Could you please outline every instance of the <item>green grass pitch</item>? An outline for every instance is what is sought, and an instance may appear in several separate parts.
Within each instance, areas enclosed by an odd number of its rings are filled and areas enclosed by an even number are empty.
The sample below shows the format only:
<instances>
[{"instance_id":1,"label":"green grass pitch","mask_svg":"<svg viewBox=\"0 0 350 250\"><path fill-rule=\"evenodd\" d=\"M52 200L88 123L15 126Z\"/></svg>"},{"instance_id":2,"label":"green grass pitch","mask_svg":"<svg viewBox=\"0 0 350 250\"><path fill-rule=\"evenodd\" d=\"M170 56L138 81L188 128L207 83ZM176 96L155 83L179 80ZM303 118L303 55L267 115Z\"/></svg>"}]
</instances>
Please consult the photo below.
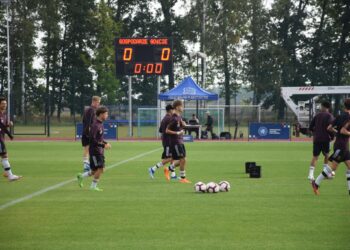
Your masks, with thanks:
<instances>
[{"instance_id":1,"label":"green grass pitch","mask_svg":"<svg viewBox=\"0 0 350 250\"><path fill-rule=\"evenodd\" d=\"M113 142L111 151L106 152L106 166L116 166L105 172L100 183L103 192L93 192L88 189L91 180L85 180L85 187L81 190L75 181L6 208L0 210L0 248L5 250L18 249L166 249L316 249L346 250L350 245L350 198L347 192L345 176L345 166L341 165L333 181L323 181L320 197L314 195L306 178L311 154L311 143L197 143L186 144L188 156L187 177L194 183L189 185L174 182L166 183L162 170L156 173L156 179L150 180L146 169L158 161L161 153L160 143L153 142ZM12 166L15 173L25 175L21 181L10 183L4 178L0 179L0 206L62 182L73 179L82 168L81 159L82 148L78 142L8 142L8 149ZM231 191L227 193L209 194L196 194L193 190L193 184L198 181L208 182L226 180L231 183ZM244 161L256 161L262 165L262 179L249 179L244 172ZM321 161L315 173L321 171ZM126 161L134 156L140 156L132 160Z\"/></svg>"}]
</instances>

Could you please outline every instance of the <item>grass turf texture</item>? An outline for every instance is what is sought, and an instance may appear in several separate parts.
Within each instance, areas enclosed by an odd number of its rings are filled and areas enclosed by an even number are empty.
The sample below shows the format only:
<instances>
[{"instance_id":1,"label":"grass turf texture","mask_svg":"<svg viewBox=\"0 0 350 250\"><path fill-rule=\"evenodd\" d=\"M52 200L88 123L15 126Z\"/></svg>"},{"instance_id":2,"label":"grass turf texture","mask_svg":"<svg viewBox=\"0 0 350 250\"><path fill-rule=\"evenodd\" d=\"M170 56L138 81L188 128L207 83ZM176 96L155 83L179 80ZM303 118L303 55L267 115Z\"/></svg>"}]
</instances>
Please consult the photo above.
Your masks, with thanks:
<instances>
[{"instance_id":1,"label":"grass turf texture","mask_svg":"<svg viewBox=\"0 0 350 250\"><path fill-rule=\"evenodd\" d=\"M189 185L174 182L166 183L162 170L156 173L156 179L150 180L147 173L147 168L158 161L161 151L158 143L121 143L115 142L111 151L106 153L107 166L158 148L158 151L108 170L103 176L100 185L105 192L92 192L87 189L91 180L85 180L85 186L82 190L74 182L0 211L0 249L188 249L342 249L349 249L350 239L350 198L347 192L343 164L338 171L335 180L323 182L320 196L316 197L306 179L310 157L311 143L198 143L186 144L188 155L188 178L194 183ZM0 180L0 205L63 181L71 179L81 170L81 148L79 143L70 142L13 142L8 144L10 159L15 173L24 175L23 181L8 183L4 178ZM208 194L195 194L192 185L197 181L220 181L225 179L231 183L230 193ZM262 165L262 179L249 179L244 172L244 161L256 161ZM320 173L321 162L315 172Z\"/></svg>"}]
</instances>

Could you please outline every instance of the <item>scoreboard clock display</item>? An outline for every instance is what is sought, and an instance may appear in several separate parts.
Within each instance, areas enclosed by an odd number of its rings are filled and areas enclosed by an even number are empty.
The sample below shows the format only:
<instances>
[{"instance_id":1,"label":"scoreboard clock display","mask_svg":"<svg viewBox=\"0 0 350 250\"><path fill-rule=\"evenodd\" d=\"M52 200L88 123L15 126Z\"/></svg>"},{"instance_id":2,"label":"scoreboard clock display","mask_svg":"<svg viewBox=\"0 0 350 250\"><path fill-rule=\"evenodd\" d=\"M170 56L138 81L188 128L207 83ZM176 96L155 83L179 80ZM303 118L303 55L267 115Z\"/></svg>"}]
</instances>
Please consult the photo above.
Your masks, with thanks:
<instances>
[{"instance_id":1,"label":"scoreboard clock display","mask_svg":"<svg viewBox=\"0 0 350 250\"><path fill-rule=\"evenodd\" d=\"M116 60L116 72L118 76L129 75L168 75L172 74L173 68L173 55L172 40L168 38L117 38L115 42Z\"/></svg>"}]
</instances>

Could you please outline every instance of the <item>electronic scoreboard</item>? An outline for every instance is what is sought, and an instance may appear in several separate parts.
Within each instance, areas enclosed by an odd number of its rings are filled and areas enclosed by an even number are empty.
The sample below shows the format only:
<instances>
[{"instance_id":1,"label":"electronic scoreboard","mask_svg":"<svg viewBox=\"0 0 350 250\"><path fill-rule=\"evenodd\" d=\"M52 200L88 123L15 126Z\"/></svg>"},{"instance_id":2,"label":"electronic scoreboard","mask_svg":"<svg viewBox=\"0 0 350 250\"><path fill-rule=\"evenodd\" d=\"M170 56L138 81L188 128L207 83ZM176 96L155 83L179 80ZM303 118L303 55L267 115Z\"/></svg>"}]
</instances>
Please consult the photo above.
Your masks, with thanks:
<instances>
[{"instance_id":1,"label":"electronic scoreboard","mask_svg":"<svg viewBox=\"0 0 350 250\"><path fill-rule=\"evenodd\" d=\"M115 42L116 62L116 72L118 76L129 75L168 75L172 74L173 68L173 56L172 39L166 38L116 38Z\"/></svg>"}]
</instances>

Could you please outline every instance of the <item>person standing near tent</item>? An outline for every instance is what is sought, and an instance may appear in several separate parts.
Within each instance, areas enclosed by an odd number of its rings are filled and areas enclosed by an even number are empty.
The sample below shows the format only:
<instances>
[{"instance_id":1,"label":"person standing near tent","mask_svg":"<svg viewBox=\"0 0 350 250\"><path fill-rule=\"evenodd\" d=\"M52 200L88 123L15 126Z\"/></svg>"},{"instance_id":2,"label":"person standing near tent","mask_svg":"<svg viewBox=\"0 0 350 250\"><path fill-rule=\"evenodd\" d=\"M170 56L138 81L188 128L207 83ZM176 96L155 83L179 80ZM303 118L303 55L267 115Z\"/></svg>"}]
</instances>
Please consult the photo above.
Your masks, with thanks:
<instances>
[{"instance_id":1,"label":"person standing near tent","mask_svg":"<svg viewBox=\"0 0 350 250\"><path fill-rule=\"evenodd\" d=\"M212 139L213 137L213 121L214 123L212 116L211 116L209 111L206 112L207 117L207 121L205 125L206 125L206 130L204 131L209 132L210 132L211 136Z\"/></svg>"}]
</instances>

